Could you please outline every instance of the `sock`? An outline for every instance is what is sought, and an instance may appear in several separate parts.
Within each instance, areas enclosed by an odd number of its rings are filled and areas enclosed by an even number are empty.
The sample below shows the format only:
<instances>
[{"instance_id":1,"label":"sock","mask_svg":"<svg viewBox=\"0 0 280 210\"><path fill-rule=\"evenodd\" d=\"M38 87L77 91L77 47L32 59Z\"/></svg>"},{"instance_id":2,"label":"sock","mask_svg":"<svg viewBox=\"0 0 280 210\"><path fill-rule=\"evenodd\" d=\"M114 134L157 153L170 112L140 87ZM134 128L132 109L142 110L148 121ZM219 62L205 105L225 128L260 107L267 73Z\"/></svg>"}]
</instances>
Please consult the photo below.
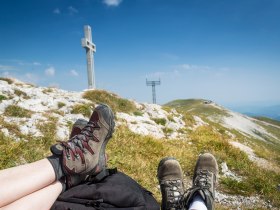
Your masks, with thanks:
<instances>
[{"instance_id":1,"label":"sock","mask_svg":"<svg viewBox=\"0 0 280 210\"><path fill-rule=\"evenodd\" d=\"M64 176L65 176L65 175L62 169L60 160L60 156L54 155L48 157L47 158L50 162L54 170L55 174L55 180L59 180L60 179Z\"/></svg>"},{"instance_id":2,"label":"sock","mask_svg":"<svg viewBox=\"0 0 280 210\"><path fill-rule=\"evenodd\" d=\"M62 192L61 193L65 192L67 188L66 183L66 178L64 177L60 179L59 180L59 181L62 185Z\"/></svg>"},{"instance_id":3,"label":"sock","mask_svg":"<svg viewBox=\"0 0 280 210\"><path fill-rule=\"evenodd\" d=\"M190 205L189 210L207 210L207 208L201 196L200 195L196 195L193 200L191 204Z\"/></svg>"}]
</instances>

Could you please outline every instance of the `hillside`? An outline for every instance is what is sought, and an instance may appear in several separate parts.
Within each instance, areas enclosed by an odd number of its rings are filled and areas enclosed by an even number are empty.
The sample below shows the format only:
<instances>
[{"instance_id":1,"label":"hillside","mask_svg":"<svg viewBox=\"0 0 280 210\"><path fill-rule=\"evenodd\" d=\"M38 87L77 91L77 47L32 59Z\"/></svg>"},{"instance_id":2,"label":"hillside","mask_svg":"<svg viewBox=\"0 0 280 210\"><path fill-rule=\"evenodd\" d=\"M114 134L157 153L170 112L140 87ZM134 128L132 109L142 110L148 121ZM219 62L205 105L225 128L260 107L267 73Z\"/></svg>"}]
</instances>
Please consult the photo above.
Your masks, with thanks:
<instances>
[{"instance_id":1,"label":"hillside","mask_svg":"<svg viewBox=\"0 0 280 210\"><path fill-rule=\"evenodd\" d=\"M195 161L199 153L207 151L213 153L217 159L220 170L218 191L216 197L217 209L277 209L280 205L279 187L280 181L280 128L278 121L274 122L261 118L255 119L226 109L211 101L191 99L187 100L177 100L162 106L151 104L143 104L121 98L115 94L100 90L80 92L71 92L53 88L38 87L12 79L0 78L0 169L34 161L44 157L49 154L49 146L57 140L67 140L72 125L78 117L88 119L93 108L99 103L106 103L111 106L116 116L117 126L113 139L109 142L107 150L109 158L109 167L115 167L131 176L144 186L153 192L158 200L160 200L160 193L155 175L158 162L165 156L174 156L179 160L185 173L185 186L190 186Z\"/></svg>"}]
</instances>

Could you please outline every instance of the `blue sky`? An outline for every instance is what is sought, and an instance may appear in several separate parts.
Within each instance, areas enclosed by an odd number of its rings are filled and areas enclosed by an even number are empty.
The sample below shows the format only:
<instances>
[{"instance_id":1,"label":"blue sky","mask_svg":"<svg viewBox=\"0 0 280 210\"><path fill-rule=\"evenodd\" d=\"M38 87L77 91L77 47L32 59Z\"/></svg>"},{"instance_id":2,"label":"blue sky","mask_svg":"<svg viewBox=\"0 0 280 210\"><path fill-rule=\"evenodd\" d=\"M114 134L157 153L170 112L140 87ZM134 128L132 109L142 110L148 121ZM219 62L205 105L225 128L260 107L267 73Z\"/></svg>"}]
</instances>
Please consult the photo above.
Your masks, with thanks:
<instances>
[{"instance_id":1,"label":"blue sky","mask_svg":"<svg viewBox=\"0 0 280 210\"><path fill-rule=\"evenodd\" d=\"M116 93L123 97L134 99L140 102L152 102L152 96L151 87L146 87L145 82L146 78L153 80L161 79L161 85L156 87L157 93L157 103L162 104L175 99L200 98L210 99L225 106L242 106L255 104L268 105L280 104L280 1L274 0L140 0L30 0L23 1L16 0L1 0L0 13L0 76L13 77L42 86L56 86L68 90L80 91L87 88L87 79L85 50L81 46L81 38L83 38L83 26L88 24L92 27L93 35L93 41L96 45L95 63L96 83L98 89L105 89Z\"/></svg>"}]
</instances>

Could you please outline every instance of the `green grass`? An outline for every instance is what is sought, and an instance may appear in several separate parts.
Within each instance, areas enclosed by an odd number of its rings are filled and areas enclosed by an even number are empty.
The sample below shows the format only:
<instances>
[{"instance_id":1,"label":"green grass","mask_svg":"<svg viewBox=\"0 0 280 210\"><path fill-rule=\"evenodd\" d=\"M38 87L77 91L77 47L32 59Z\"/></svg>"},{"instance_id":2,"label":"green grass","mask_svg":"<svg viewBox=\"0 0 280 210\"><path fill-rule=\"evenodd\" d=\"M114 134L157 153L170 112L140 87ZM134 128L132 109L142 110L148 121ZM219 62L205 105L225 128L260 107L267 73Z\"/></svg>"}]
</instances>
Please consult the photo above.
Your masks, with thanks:
<instances>
[{"instance_id":1,"label":"green grass","mask_svg":"<svg viewBox=\"0 0 280 210\"><path fill-rule=\"evenodd\" d=\"M105 91L101 90L92 90L84 93L83 98L87 99L93 102L98 104L102 103L106 104L110 106L114 112L118 112L133 113L137 111L137 109L134 103L126 99L121 98L116 95L112 93L109 93Z\"/></svg>"},{"instance_id":2,"label":"green grass","mask_svg":"<svg viewBox=\"0 0 280 210\"><path fill-rule=\"evenodd\" d=\"M3 95L0 95L0 102L4 101L2 100L7 100L7 97Z\"/></svg>"},{"instance_id":3,"label":"green grass","mask_svg":"<svg viewBox=\"0 0 280 210\"><path fill-rule=\"evenodd\" d=\"M168 121L164 118L151 118L151 120L152 120L158 124L158 125L162 125L165 126L167 122Z\"/></svg>"},{"instance_id":4,"label":"green grass","mask_svg":"<svg viewBox=\"0 0 280 210\"><path fill-rule=\"evenodd\" d=\"M116 167L121 171L125 172L149 190L153 192L159 202L161 197L159 189L157 188L158 182L156 176L157 165L162 158L168 156L176 157L179 161L185 174L191 179L195 163L198 156L201 152L211 152L216 157L219 164L225 161L231 170L244 178L242 182L238 183L229 179L221 179L219 190L232 194L249 195L260 194L264 199L268 199L276 206L280 206L280 199L275 186L280 182L280 175L272 172L268 172L255 166L243 152L231 146L226 138L210 126L202 126L190 134L189 141L175 140L157 139L147 136L143 136L133 133L126 127L120 125L116 130L106 149L109 157L109 167ZM28 137L29 142L22 141L16 142L0 133L0 169L10 167L27 162L31 162L42 158L49 154L49 146L54 143L56 139L53 134L56 130L57 118L49 118L47 122L40 123L39 129L44 135L44 137L38 138ZM217 209L228 209L218 205Z\"/></svg>"},{"instance_id":5,"label":"green grass","mask_svg":"<svg viewBox=\"0 0 280 210\"><path fill-rule=\"evenodd\" d=\"M142 112L138 110L137 110L132 113L136 116L143 116L143 112Z\"/></svg>"},{"instance_id":6,"label":"green grass","mask_svg":"<svg viewBox=\"0 0 280 210\"><path fill-rule=\"evenodd\" d=\"M42 92L45 94L51 93L55 90L52 90L55 88L47 87L49 88L45 88Z\"/></svg>"},{"instance_id":7,"label":"green grass","mask_svg":"<svg viewBox=\"0 0 280 210\"><path fill-rule=\"evenodd\" d=\"M206 101L203 99L187 99L183 100L176 100L169 102L163 106L167 107L174 108L178 111L188 112L197 115L204 116L208 116L223 115L223 116L227 115L227 112L224 110L222 110L211 105L212 104L207 104L203 103Z\"/></svg>"},{"instance_id":8,"label":"green grass","mask_svg":"<svg viewBox=\"0 0 280 210\"><path fill-rule=\"evenodd\" d=\"M19 96L23 96L23 98L27 99L28 97L26 93L18 89L15 89L14 92L15 95Z\"/></svg>"},{"instance_id":9,"label":"green grass","mask_svg":"<svg viewBox=\"0 0 280 210\"><path fill-rule=\"evenodd\" d=\"M268 123L278 126L280 126L280 121L276 120L266 117L258 116L260 117L254 117L254 118Z\"/></svg>"},{"instance_id":10,"label":"green grass","mask_svg":"<svg viewBox=\"0 0 280 210\"><path fill-rule=\"evenodd\" d=\"M65 106L66 104L62 102L58 102L57 105L59 109Z\"/></svg>"},{"instance_id":11,"label":"green grass","mask_svg":"<svg viewBox=\"0 0 280 210\"><path fill-rule=\"evenodd\" d=\"M1 132L0 133L0 170L3 169L16 166L28 162L33 162L41 159L45 157L50 154L49 147L56 142L55 134L56 132L56 127L57 119L52 117L48 117L48 121L39 123L38 126L44 137L35 137L28 135L22 135L20 136L26 140L15 141L11 138L7 137ZM3 122L0 118L1 125L7 126L8 124ZM16 126L9 124L10 128L16 127ZM12 131L8 128L10 132L14 132Z\"/></svg>"},{"instance_id":12,"label":"green grass","mask_svg":"<svg viewBox=\"0 0 280 210\"><path fill-rule=\"evenodd\" d=\"M73 106L71 113L74 114L82 114L84 116L89 118L91 114L92 110L91 105L89 104L77 104Z\"/></svg>"},{"instance_id":13,"label":"green grass","mask_svg":"<svg viewBox=\"0 0 280 210\"><path fill-rule=\"evenodd\" d=\"M32 114L32 112L28 110L23 108L16 105L9 105L5 110L4 115L11 117L18 117L22 118L27 117L25 118L30 118Z\"/></svg>"},{"instance_id":14,"label":"green grass","mask_svg":"<svg viewBox=\"0 0 280 210\"><path fill-rule=\"evenodd\" d=\"M245 153L231 146L226 138L209 126L202 126L190 134L189 141L175 140L158 140L151 137L144 137L133 133L123 126L117 129L113 139L108 145L109 161L109 165L113 167L117 166L121 170L133 177L144 186L155 194L157 199L160 200L160 193L157 187L156 171L157 165L160 159L167 156L173 156L177 158L181 164L183 169L190 178L193 174L193 170L198 154L202 152L211 152L216 157L219 164L224 161L228 163L229 168L237 174L243 176L244 180L240 183L227 179L222 179L219 188L221 191L233 194L238 194L247 196L252 195L259 194L265 198L271 200L276 206L280 204L280 199L277 195L276 185L280 182L280 175L273 172L268 172L259 168L249 160ZM192 142L191 146L188 141Z\"/></svg>"}]
</instances>

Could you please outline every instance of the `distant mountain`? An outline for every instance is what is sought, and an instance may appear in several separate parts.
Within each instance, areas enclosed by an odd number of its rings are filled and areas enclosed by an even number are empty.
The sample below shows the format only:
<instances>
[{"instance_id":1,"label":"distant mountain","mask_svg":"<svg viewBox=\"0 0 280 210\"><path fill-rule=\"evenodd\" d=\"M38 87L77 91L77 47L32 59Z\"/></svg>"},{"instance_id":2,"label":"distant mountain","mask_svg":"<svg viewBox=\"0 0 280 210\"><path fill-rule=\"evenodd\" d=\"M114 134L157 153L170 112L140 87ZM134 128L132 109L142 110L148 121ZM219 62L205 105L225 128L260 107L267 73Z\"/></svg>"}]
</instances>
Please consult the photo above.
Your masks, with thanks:
<instances>
[{"instance_id":1,"label":"distant mountain","mask_svg":"<svg viewBox=\"0 0 280 210\"><path fill-rule=\"evenodd\" d=\"M277 120L280 120L280 105L276 105L272 106L263 106L265 107L259 106L253 106L235 107L231 108L232 110L237 111L244 114L251 116L262 116L270 118Z\"/></svg>"}]
</instances>

